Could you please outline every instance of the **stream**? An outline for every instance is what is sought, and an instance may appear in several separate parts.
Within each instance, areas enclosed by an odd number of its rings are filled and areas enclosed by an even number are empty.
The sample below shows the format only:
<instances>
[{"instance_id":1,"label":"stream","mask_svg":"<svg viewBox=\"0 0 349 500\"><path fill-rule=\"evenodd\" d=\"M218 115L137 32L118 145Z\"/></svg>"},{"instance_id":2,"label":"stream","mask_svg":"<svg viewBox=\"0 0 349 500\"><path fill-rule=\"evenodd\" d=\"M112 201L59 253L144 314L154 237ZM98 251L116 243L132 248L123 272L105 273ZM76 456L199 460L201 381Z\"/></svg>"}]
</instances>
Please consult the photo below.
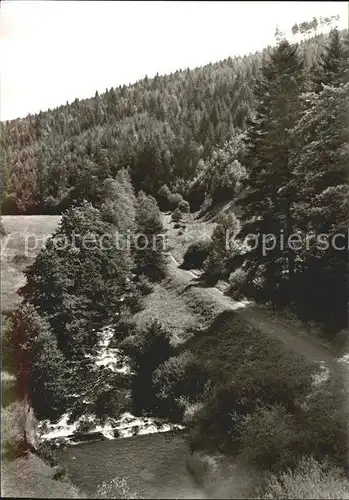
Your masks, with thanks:
<instances>
[{"instance_id":1,"label":"stream","mask_svg":"<svg viewBox=\"0 0 349 500\"><path fill-rule=\"evenodd\" d=\"M47 420L39 423L38 434L41 441L50 441L60 445L58 452L67 472L70 481L82 491L90 496L94 496L98 485L105 481L108 482L115 478L125 479L133 492L142 498L205 498L205 494L196 484L186 468L186 461L189 456L189 449L184 435L185 427L179 424L173 424L165 419L144 416L138 417L129 412L125 412L117 419L108 418L102 425L94 414L84 415L70 422L71 411L67 411L55 424ZM110 346L113 336L113 328L105 327L100 333L96 354L85 356L93 359L96 369L101 368L127 375L131 373L128 360L122 357L119 350ZM90 429L82 434L79 430L79 424L82 420L91 422Z\"/></svg>"},{"instance_id":2,"label":"stream","mask_svg":"<svg viewBox=\"0 0 349 500\"><path fill-rule=\"evenodd\" d=\"M118 419L108 418L102 423L94 414L85 414L76 419L71 422L71 411L67 411L55 424L47 420L41 421L38 426L38 436L43 441L50 441L59 444L73 445L88 441L110 440L147 434L158 433L180 430L184 429L183 425L170 423L167 419L143 416L136 416L129 412L124 412ZM107 375L108 371L125 375L131 374L131 372L128 359L122 356L119 349L110 347L113 338L114 332L112 327L105 327L100 332L95 355L90 354L86 354L86 358L93 359L93 363L96 369L103 369ZM89 422L89 430L82 432L79 431L79 425L85 421ZM76 393L75 397L82 397Z\"/></svg>"}]
</instances>

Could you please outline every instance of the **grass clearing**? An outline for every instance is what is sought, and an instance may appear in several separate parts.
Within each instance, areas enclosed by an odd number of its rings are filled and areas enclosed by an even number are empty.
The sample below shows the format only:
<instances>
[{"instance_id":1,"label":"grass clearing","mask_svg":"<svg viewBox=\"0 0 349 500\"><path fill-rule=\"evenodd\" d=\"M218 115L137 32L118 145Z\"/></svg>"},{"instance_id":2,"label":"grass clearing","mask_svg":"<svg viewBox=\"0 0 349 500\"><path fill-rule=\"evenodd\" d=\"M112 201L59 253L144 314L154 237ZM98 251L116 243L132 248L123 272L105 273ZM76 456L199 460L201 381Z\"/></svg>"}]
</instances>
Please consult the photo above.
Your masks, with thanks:
<instances>
[{"instance_id":1,"label":"grass clearing","mask_svg":"<svg viewBox=\"0 0 349 500\"><path fill-rule=\"evenodd\" d=\"M19 458L10 462L6 461L2 461L1 468L2 474L1 485L2 497L27 498L85 498L71 483L66 480L57 480L53 479L55 469L47 465L37 456L31 454L26 458Z\"/></svg>"},{"instance_id":2,"label":"grass clearing","mask_svg":"<svg viewBox=\"0 0 349 500\"><path fill-rule=\"evenodd\" d=\"M0 238L1 248L1 283L2 311L11 311L17 307L21 300L17 293L18 288L25 284L25 277L23 273L27 266L31 264L42 247L45 239L51 235L57 228L61 218L60 216L2 216L1 220L5 229L6 234Z\"/></svg>"},{"instance_id":3,"label":"grass clearing","mask_svg":"<svg viewBox=\"0 0 349 500\"><path fill-rule=\"evenodd\" d=\"M59 480L53 479L57 469L51 467L36 455L29 453L27 457L24 457L12 459L7 456L6 452L9 446L14 446L19 440L23 432L21 426L25 420L28 434L34 433L34 429L28 427L28 422L33 425L33 420L29 421L27 415L28 415L22 404L16 399L15 388L15 383L13 377L2 377L1 383L2 391L1 428L1 496L19 498L23 497L44 498L83 498L83 495L65 479ZM7 393L11 393L13 397L9 401L8 397L3 397Z\"/></svg>"},{"instance_id":4,"label":"grass clearing","mask_svg":"<svg viewBox=\"0 0 349 500\"><path fill-rule=\"evenodd\" d=\"M152 293L145 297L144 302L144 309L135 315L134 319L138 327L143 328L154 319L158 319L165 328L171 334L174 345L186 341L189 337L192 331L201 326L202 322L200 312L195 312L187 305L185 300L179 296L176 290L171 284L171 279L166 279L161 283L155 285Z\"/></svg>"}]
</instances>

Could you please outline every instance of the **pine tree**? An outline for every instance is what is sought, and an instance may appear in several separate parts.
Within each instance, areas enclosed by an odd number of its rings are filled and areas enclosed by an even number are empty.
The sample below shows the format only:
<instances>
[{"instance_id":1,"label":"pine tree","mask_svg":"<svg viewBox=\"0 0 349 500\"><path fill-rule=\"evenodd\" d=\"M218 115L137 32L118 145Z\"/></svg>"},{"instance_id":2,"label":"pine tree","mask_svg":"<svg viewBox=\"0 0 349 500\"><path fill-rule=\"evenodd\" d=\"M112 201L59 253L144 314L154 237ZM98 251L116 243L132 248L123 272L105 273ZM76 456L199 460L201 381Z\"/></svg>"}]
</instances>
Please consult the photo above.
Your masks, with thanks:
<instances>
[{"instance_id":1,"label":"pine tree","mask_svg":"<svg viewBox=\"0 0 349 500\"><path fill-rule=\"evenodd\" d=\"M271 55L270 60L264 62L261 73L261 80L257 83L255 91L256 107L254 116L250 121L246 141L247 150L243 163L246 168L248 177L245 183L246 195L240 202L243 209L244 226L242 236L252 234L259 237L258 244L247 256L251 277L259 267L264 274L266 294L271 301L276 299L282 278L285 271L291 281L294 273L294 258L293 252L281 249L280 240L282 232L286 236L292 233L293 225L290 213L290 207L294 196L291 182L292 178L291 152L294 145L291 130L300 113L299 96L302 91L304 79L302 61L298 54L297 45L292 45L285 40L281 40ZM275 247L265 252L263 248L263 238L267 239L271 233L276 241ZM286 294L282 295L287 300Z\"/></svg>"},{"instance_id":2,"label":"pine tree","mask_svg":"<svg viewBox=\"0 0 349 500\"><path fill-rule=\"evenodd\" d=\"M153 281L161 280L165 275L165 257L163 251L164 242L163 237L164 230L161 218L161 214L155 198L151 196L147 196L144 192L140 191L138 195L137 219L137 233L135 236L135 252L136 273L139 275L144 274Z\"/></svg>"},{"instance_id":3,"label":"pine tree","mask_svg":"<svg viewBox=\"0 0 349 500\"><path fill-rule=\"evenodd\" d=\"M300 312L325 322L335 330L347 324L347 277L348 271L347 258L349 217L347 207L349 193L348 184L349 138L346 127L348 112L349 84L337 87L325 86L319 94L311 93L304 96L307 106L295 127L294 132L299 144L294 154L296 195L293 210L293 216L298 230L304 243L308 236L310 242L309 246L303 245L304 250L299 256L301 271L298 281L298 294L297 301ZM320 234L324 236L319 244Z\"/></svg>"},{"instance_id":4,"label":"pine tree","mask_svg":"<svg viewBox=\"0 0 349 500\"><path fill-rule=\"evenodd\" d=\"M343 82L343 73L348 63L348 60L346 60L343 43L338 29L332 29L329 35L329 40L322 55L312 69L310 73L312 83L311 84L311 90L317 92L321 92L323 85L327 85L336 86Z\"/></svg>"}]
</instances>

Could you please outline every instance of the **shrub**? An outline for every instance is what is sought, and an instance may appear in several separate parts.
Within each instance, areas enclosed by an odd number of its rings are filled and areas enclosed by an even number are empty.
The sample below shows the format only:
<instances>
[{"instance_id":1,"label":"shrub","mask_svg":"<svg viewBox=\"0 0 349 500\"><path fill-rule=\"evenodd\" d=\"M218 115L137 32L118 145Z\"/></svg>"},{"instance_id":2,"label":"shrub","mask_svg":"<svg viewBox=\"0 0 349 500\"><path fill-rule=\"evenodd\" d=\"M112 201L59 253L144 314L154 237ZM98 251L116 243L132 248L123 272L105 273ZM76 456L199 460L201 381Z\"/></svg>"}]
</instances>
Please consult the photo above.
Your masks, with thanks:
<instances>
[{"instance_id":1,"label":"shrub","mask_svg":"<svg viewBox=\"0 0 349 500\"><path fill-rule=\"evenodd\" d=\"M212 286L223 276L227 260L232 257L233 251L230 247L231 239L240 231L240 223L234 214L224 214L219 217L211 238L212 242L210 252L204 264L204 277L207 283Z\"/></svg>"},{"instance_id":2,"label":"shrub","mask_svg":"<svg viewBox=\"0 0 349 500\"><path fill-rule=\"evenodd\" d=\"M177 223L181 220L182 216L182 212L180 211L178 207L172 212L171 217L171 219L172 221Z\"/></svg>"},{"instance_id":3,"label":"shrub","mask_svg":"<svg viewBox=\"0 0 349 500\"><path fill-rule=\"evenodd\" d=\"M136 287L135 287L133 291L129 294L128 301L128 306L131 313L134 314L140 311L144 308L142 292L141 292L140 288Z\"/></svg>"},{"instance_id":4,"label":"shrub","mask_svg":"<svg viewBox=\"0 0 349 500\"><path fill-rule=\"evenodd\" d=\"M97 396L94 406L94 411L97 417L102 418L106 417L119 418L121 414L125 412L130 410L131 404L130 394L130 390L118 387L114 387L110 389L102 392Z\"/></svg>"},{"instance_id":5,"label":"shrub","mask_svg":"<svg viewBox=\"0 0 349 500\"><path fill-rule=\"evenodd\" d=\"M69 368L63 355L57 344L57 340L46 318L40 316L35 307L28 303L19 307L12 316L12 328L7 337L7 346L9 350L9 356L16 360L16 368L17 387L19 391L19 397L26 399L29 395L36 417L42 419L59 417L66 408L68 394L68 388Z\"/></svg>"},{"instance_id":6,"label":"shrub","mask_svg":"<svg viewBox=\"0 0 349 500\"><path fill-rule=\"evenodd\" d=\"M239 430L241 434L240 444L242 457L247 460L248 464L255 465L262 469L271 470L282 467L293 465L294 456L297 452L293 445L296 440L295 425L292 417L281 405L274 405L272 406L259 408L250 415L246 416Z\"/></svg>"},{"instance_id":7,"label":"shrub","mask_svg":"<svg viewBox=\"0 0 349 500\"><path fill-rule=\"evenodd\" d=\"M200 269L207 257L210 251L211 244L210 240L203 240L196 243L192 243L187 250L184 256L182 267L184 269Z\"/></svg>"},{"instance_id":8,"label":"shrub","mask_svg":"<svg viewBox=\"0 0 349 500\"><path fill-rule=\"evenodd\" d=\"M169 209L172 211L176 209L181 201L183 201L183 196L179 193L174 193L170 195L168 199Z\"/></svg>"},{"instance_id":9,"label":"shrub","mask_svg":"<svg viewBox=\"0 0 349 500\"><path fill-rule=\"evenodd\" d=\"M118 347L118 343L134 333L136 327L130 312L128 313L121 317L120 319L114 327L114 332L112 340L113 344L112 346L110 343L110 347Z\"/></svg>"},{"instance_id":10,"label":"shrub","mask_svg":"<svg viewBox=\"0 0 349 500\"><path fill-rule=\"evenodd\" d=\"M104 482L97 487L96 494L96 498L101 499L135 499L139 497L133 492L132 492L125 479L115 478L108 482Z\"/></svg>"},{"instance_id":11,"label":"shrub","mask_svg":"<svg viewBox=\"0 0 349 500\"><path fill-rule=\"evenodd\" d=\"M55 480L60 480L65 478L67 473L67 470L65 466L64 465L60 465L62 466L57 467L52 477Z\"/></svg>"},{"instance_id":12,"label":"shrub","mask_svg":"<svg viewBox=\"0 0 349 500\"><path fill-rule=\"evenodd\" d=\"M178 229L182 227L180 223L176 222L173 227L175 228L173 229Z\"/></svg>"},{"instance_id":13,"label":"shrub","mask_svg":"<svg viewBox=\"0 0 349 500\"><path fill-rule=\"evenodd\" d=\"M204 491L207 498L215 499L220 498L253 498L253 483L258 482L258 478L255 470L250 471L236 463L236 461L230 458L220 454L208 455L202 452L195 452L190 455L186 461L186 468L193 479Z\"/></svg>"},{"instance_id":14,"label":"shrub","mask_svg":"<svg viewBox=\"0 0 349 500\"><path fill-rule=\"evenodd\" d=\"M203 277L208 286L212 286L216 285L219 280L222 276L224 261L221 259L219 254L211 248L208 256L205 260L203 264L203 268L204 272Z\"/></svg>"},{"instance_id":15,"label":"shrub","mask_svg":"<svg viewBox=\"0 0 349 500\"><path fill-rule=\"evenodd\" d=\"M186 468L189 472L193 478L196 484L203 486L208 477L216 472L216 463L214 458L201 452L195 452L190 455L186 461Z\"/></svg>"},{"instance_id":16,"label":"shrub","mask_svg":"<svg viewBox=\"0 0 349 500\"><path fill-rule=\"evenodd\" d=\"M241 293L241 290L246 281L247 274L246 271L241 268L238 268L230 274L229 279L229 294L230 294L236 299L238 299Z\"/></svg>"},{"instance_id":17,"label":"shrub","mask_svg":"<svg viewBox=\"0 0 349 500\"><path fill-rule=\"evenodd\" d=\"M148 294L152 293L153 289L154 288L152 284L149 280L146 275L142 274L138 277L137 282L137 286L142 295L145 296L150 295Z\"/></svg>"},{"instance_id":18,"label":"shrub","mask_svg":"<svg viewBox=\"0 0 349 500\"><path fill-rule=\"evenodd\" d=\"M311 390L311 374L313 369L312 365L305 364L301 357L280 352L280 348L272 342L254 338L256 333L252 328L247 335L246 328L239 330L228 328L225 337L212 338L212 334L201 346L202 353L200 359L205 362L210 371L210 378L216 386L215 390L207 399L204 406L196 415L191 438L191 449L197 449L203 446L210 451L220 450L230 454L237 454L241 449L241 435L245 418L256 411L261 406L281 405L291 414L299 414L300 408L300 403Z\"/></svg>"},{"instance_id":19,"label":"shrub","mask_svg":"<svg viewBox=\"0 0 349 500\"><path fill-rule=\"evenodd\" d=\"M182 200L178 205L179 210L183 213L190 213L190 205L188 201Z\"/></svg>"},{"instance_id":20,"label":"shrub","mask_svg":"<svg viewBox=\"0 0 349 500\"><path fill-rule=\"evenodd\" d=\"M320 463L312 457L305 456L301 460L295 470L288 469L287 471L279 475L272 475L266 486L263 489L259 498L264 499L312 499L316 498L321 499L345 499L349 498L349 481L341 469L332 466L327 462Z\"/></svg>"},{"instance_id":21,"label":"shrub","mask_svg":"<svg viewBox=\"0 0 349 500\"><path fill-rule=\"evenodd\" d=\"M312 454L317 459L321 461L328 455L336 465L347 468L348 466L348 420L349 422L347 399L347 390L345 387L345 380L339 381L335 381L329 380L307 398L306 403L299 417L299 445L304 455Z\"/></svg>"},{"instance_id":22,"label":"shrub","mask_svg":"<svg viewBox=\"0 0 349 500\"><path fill-rule=\"evenodd\" d=\"M207 400L204 405L197 413L194 418L190 436L190 447L191 451L202 449L212 452L219 450L224 453L231 454L236 454L239 449L239 426L243 421L244 416L250 414L255 408L256 402L246 395L243 389L235 387L231 385L225 386L216 386L211 395Z\"/></svg>"},{"instance_id":23,"label":"shrub","mask_svg":"<svg viewBox=\"0 0 349 500\"><path fill-rule=\"evenodd\" d=\"M163 327L159 321L155 320L146 326L145 331L139 331L132 336L124 340L121 345L122 351L130 358L132 367L135 372L135 376L132 385L132 391L134 407L133 409L136 413L144 410L154 410L156 406L156 396L152 381L153 372L157 367L174 354L174 349L170 343L170 335Z\"/></svg>"},{"instance_id":24,"label":"shrub","mask_svg":"<svg viewBox=\"0 0 349 500\"><path fill-rule=\"evenodd\" d=\"M160 402L160 406L165 416L169 416L176 419L182 418L185 407L185 403L197 402L200 397L203 393L207 382L207 374L202 365L190 352L184 352L179 355L171 357L167 360L154 371L152 380L157 397Z\"/></svg>"}]
</instances>

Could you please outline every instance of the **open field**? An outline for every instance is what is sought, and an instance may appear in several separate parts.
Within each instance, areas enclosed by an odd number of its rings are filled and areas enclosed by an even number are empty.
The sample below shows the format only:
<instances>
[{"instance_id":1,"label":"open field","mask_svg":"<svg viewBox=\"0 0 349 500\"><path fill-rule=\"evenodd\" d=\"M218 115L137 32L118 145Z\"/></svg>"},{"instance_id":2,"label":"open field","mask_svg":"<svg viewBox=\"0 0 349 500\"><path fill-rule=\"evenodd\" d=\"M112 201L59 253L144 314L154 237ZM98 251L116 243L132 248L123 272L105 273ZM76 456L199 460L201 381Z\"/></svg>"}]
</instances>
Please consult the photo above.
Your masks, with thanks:
<instances>
[{"instance_id":1,"label":"open field","mask_svg":"<svg viewBox=\"0 0 349 500\"><path fill-rule=\"evenodd\" d=\"M6 235L1 238L1 305L2 311L11 311L19 304L20 298L17 294L17 290L26 283L23 273L27 266L32 263L43 244L46 238L50 236L57 228L60 220L60 216L47 216L2 216L1 219L6 231Z\"/></svg>"}]
</instances>

